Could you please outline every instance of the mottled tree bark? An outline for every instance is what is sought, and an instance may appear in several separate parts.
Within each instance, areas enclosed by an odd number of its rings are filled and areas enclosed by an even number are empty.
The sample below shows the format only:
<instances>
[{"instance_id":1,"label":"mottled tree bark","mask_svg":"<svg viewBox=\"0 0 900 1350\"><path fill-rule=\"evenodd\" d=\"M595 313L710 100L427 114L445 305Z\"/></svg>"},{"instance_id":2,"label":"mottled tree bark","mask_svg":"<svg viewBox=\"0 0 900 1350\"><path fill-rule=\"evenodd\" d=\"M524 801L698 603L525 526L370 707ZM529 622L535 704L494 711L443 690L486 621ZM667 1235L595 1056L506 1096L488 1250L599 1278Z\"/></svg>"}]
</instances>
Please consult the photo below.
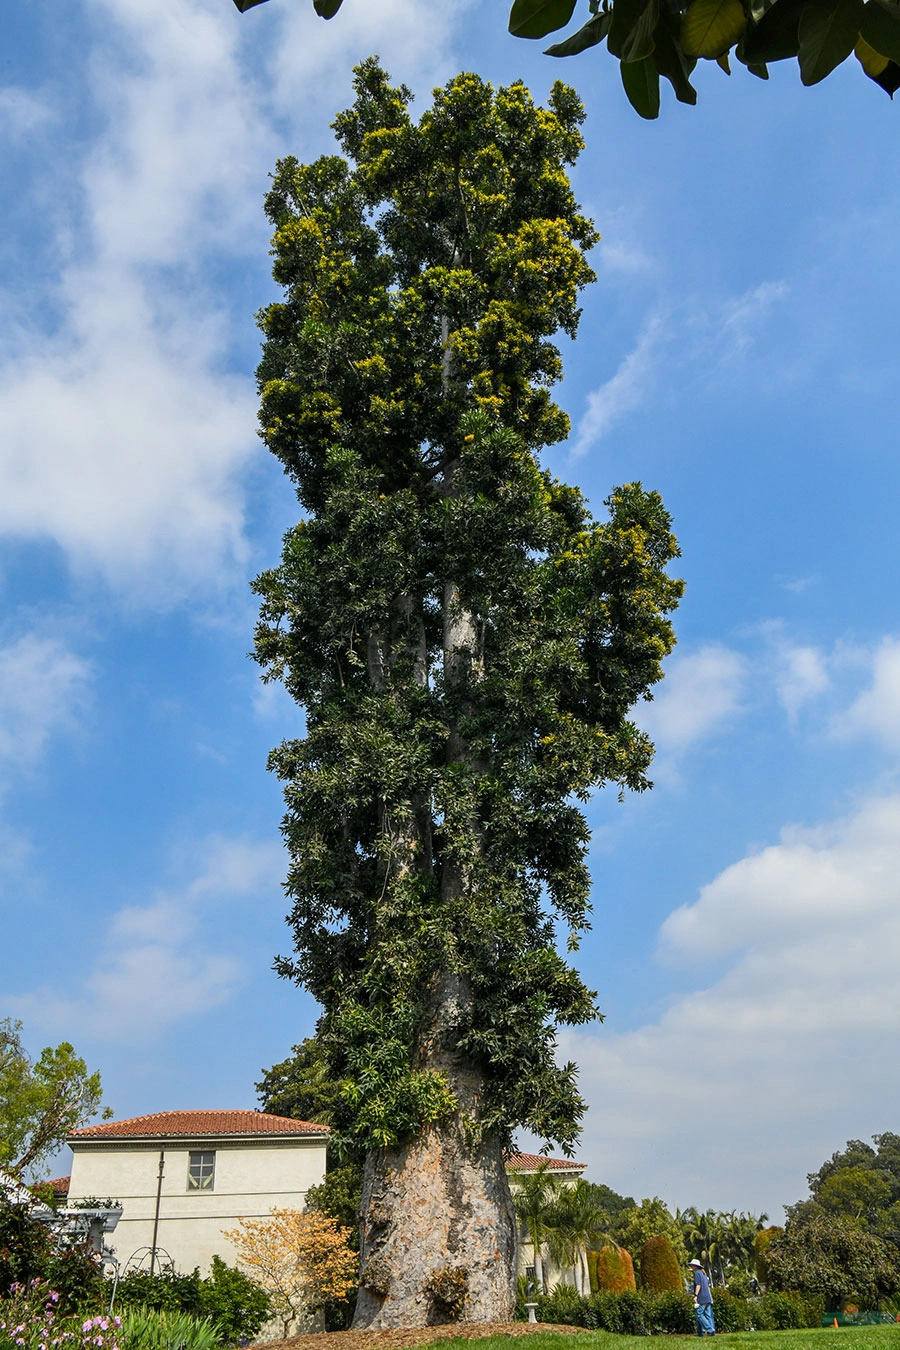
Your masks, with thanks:
<instances>
[{"instance_id":1,"label":"mottled tree bark","mask_svg":"<svg viewBox=\"0 0 900 1350\"><path fill-rule=\"evenodd\" d=\"M516 1226L500 1141L496 1136L478 1137L469 1122L477 1117L482 1077L452 1049L453 1032L470 994L456 976L445 975L436 980L429 1005L429 1032L420 1046L420 1066L441 1070L447 1077L461 1107L449 1121L430 1127L408 1144L370 1153L366 1161L361 1211L361 1277L354 1327L377 1329L513 1319Z\"/></svg>"}]
</instances>

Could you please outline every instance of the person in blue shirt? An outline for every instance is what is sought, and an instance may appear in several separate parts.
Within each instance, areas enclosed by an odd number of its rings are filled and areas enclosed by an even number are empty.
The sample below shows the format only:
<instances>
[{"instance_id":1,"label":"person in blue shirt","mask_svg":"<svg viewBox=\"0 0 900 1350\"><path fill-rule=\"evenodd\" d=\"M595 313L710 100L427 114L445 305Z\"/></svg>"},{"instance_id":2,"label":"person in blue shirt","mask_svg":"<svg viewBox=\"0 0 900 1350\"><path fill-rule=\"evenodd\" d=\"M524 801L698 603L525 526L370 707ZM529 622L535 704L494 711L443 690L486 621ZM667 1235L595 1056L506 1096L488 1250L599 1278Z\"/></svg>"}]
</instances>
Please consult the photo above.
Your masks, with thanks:
<instances>
[{"instance_id":1,"label":"person in blue shirt","mask_svg":"<svg viewBox=\"0 0 900 1350\"><path fill-rule=\"evenodd\" d=\"M697 1332L698 1336L716 1336L713 1312L713 1301L710 1288L709 1280L698 1259L692 1259L690 1263L693 1281L693 1294Z\"/></svg>"}]
</instances>

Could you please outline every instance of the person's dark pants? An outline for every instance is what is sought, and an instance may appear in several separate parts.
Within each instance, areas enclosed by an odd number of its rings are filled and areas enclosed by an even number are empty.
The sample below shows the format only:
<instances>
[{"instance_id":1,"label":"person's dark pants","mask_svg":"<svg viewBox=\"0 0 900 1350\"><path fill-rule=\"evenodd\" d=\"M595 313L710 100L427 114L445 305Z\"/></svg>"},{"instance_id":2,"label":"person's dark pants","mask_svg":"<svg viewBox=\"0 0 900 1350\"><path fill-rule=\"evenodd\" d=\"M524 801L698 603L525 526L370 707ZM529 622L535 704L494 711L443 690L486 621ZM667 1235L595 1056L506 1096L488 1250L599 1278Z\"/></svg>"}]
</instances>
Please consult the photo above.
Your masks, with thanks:
<instances>
[{"instance_id":1,"label":"person's dark pants","mask_svg":"<svg viewBox=\"0 0 900 1350\"><path fill-rule=\"evenodd\" d=\"M697 1335L701 1337L705 1335L716 1335L715 1328L712 1304L697 1304L695 1310Z\"/></svg>"}]
</instances>

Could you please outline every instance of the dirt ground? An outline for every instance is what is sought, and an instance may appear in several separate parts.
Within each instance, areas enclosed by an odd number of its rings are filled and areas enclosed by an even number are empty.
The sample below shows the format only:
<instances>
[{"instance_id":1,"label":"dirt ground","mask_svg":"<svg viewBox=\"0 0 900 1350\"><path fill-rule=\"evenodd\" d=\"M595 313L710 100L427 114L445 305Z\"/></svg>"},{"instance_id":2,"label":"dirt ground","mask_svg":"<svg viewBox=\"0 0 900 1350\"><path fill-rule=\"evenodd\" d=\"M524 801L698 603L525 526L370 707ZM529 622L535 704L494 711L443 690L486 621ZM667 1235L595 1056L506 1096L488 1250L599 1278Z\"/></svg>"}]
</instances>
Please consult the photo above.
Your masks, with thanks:
<instances>
[{"instance_id":1,"label":"dirt ground","mask_svg":"<svg viewBox=\"0 0 900 1350\"><path fill-rule=\"evenodd\" d=\"M265 1350L404 1350L444 1339L474 1339L489 1336L521 1336L536 1332L554 1332L564 1334L577 1334L583 1330L572 1326L542 1323L511 1322L484 1324L454 1324L404 1330L380 1331L352 1331L306 1334L265 1343Z\"/></svg>"}]
</instances>

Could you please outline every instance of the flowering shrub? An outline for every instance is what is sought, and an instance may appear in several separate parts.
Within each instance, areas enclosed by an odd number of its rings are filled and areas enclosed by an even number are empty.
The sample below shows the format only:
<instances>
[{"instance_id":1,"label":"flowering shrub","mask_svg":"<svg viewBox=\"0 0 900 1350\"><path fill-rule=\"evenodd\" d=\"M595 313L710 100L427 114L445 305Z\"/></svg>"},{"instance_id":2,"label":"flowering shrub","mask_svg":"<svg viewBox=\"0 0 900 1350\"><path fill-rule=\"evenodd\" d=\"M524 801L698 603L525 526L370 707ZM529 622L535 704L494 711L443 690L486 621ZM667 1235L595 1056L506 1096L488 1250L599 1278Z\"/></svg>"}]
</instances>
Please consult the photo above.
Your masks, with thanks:
<instances>
[{"instance_id":1,"label":"flowering shrub","mask_svg":"<svg viewBox=\"0 0 900 1350\"><path fill-rule=\"evenodd\" d=\"M8 1297L0 1302L0 1350L124 1350L119 1344L121 1318L102 1315L86 1318L59 1315L60 1296L45 1281L33 1280L27 1285L13 1284Z\"/></svg>"}]
</instances>

